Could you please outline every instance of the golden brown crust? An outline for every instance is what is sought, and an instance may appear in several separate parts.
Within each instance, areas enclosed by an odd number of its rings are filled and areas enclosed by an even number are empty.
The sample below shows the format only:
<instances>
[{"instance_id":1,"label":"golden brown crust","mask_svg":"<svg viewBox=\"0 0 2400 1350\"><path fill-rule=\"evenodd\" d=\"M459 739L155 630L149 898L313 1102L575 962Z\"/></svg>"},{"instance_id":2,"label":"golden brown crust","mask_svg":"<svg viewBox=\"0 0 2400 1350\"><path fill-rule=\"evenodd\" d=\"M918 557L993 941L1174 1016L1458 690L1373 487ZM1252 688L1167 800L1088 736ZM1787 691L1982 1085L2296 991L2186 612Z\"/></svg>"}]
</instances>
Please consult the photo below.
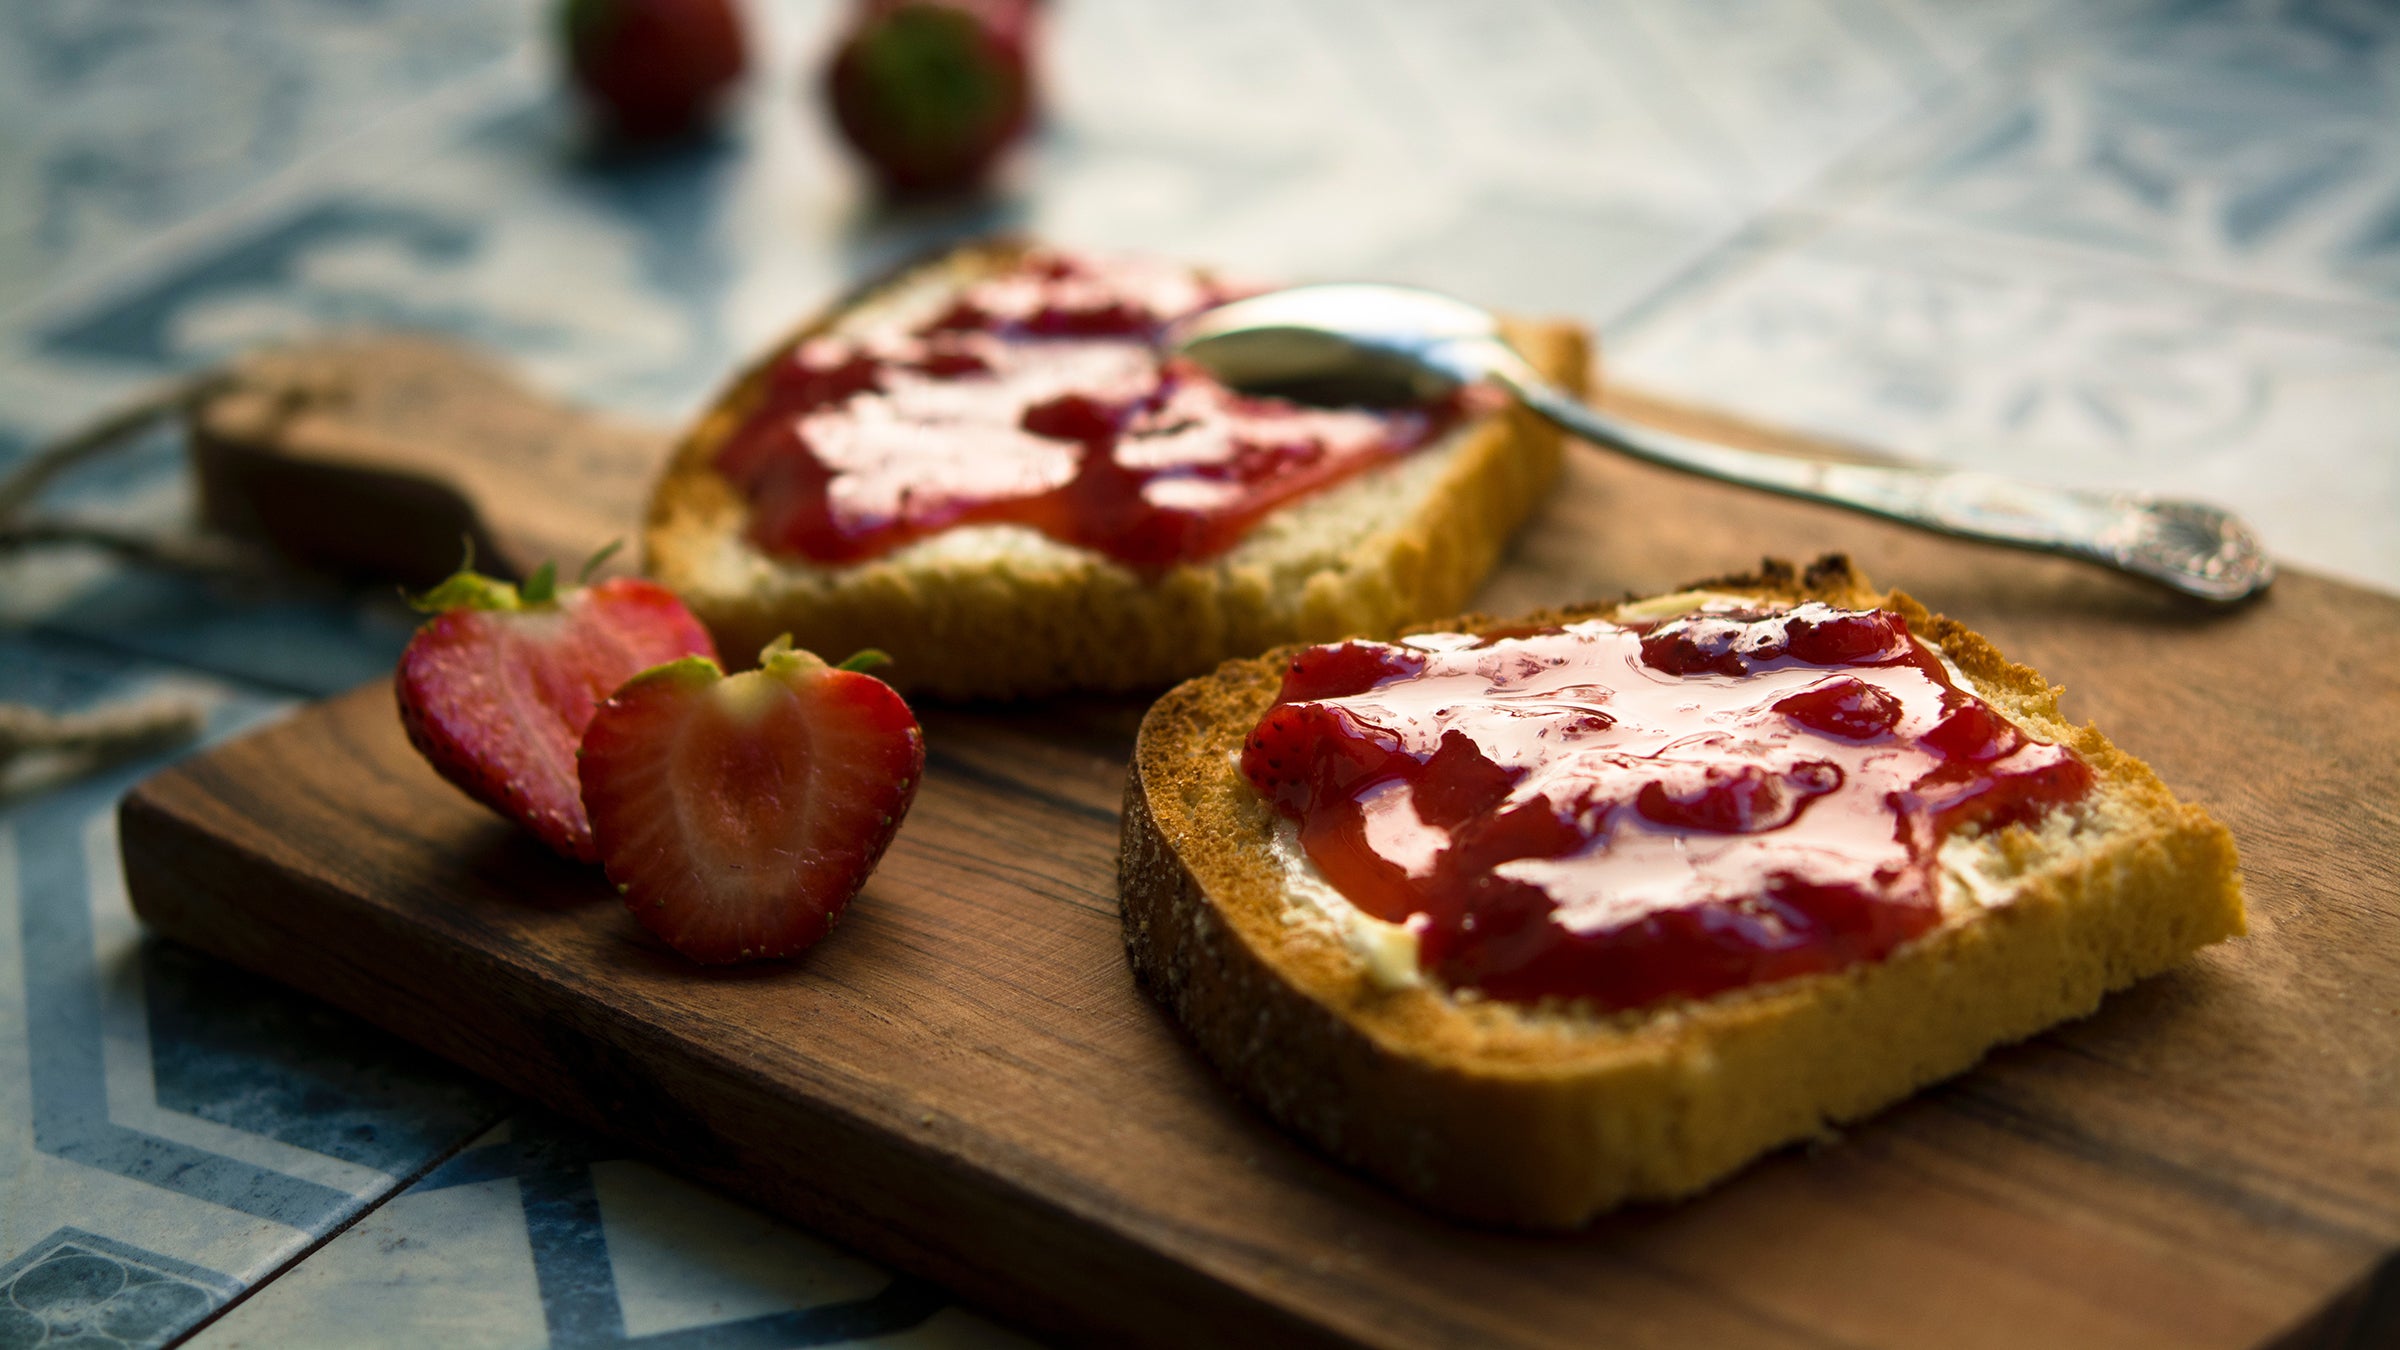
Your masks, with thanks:
<instances>
[{"instance_id":1,"label":"golden brown crust","mask_svg":"<svg viewBox=\"0 0 2400 1350\"><path fill-rule=\"evenodd\" d=\"M1181 566L1152 581L1096 553L1053 544L996 553L913 546L884 559L837 570L767 560L741 539L746 507L710 462L759 399L771 355L741 375L685 438L653 495L645 535L646 567L690 603L729 655L750 652L785 631L803 648L832 654L876 646L893 655L892 678L908 690L946 697L1014 697L1061 691L1150 689L1280 643L1380 632L1462 606L1556 475L1561 440L1550 426L1519 410L1487 416L1459 433L1463 442L1422 452L1447 458L1358 540L1334 549L1251 540L1212 562ZM874 286L796 333L776 353L940 269L965 277L1006 264L1023 245L1000 242L969 246ZM1510 337L1533 363L1570 389L1584 387L1590 354L1582 331L1565 324L1511 324Z\"/></svg>"},{"instance_id":2,"label":"golden brown crust","mask_svg":"<svg viewBox=\"0 0 2400 1350\"><path fill-rule=\"evenodd\" d=\"M1895 609L2028 730L2073 744L2099 771L2090 830L2067 846L2014 827L1988 843L2011 885L2006 902L1969 910L1879 962L1694 1002L1616 1015L1458 999L1430 987L1380 988L1337 937L1286 915L1285 878L1264 844L1274 822L1234 767L1238 743L1275 698L1288 649L1233 663L1167 693L1144 719L1124 811L1120 887L1128 950L1137 971L1238 1089L1293 1131L1432 1207L1463 1217L1522 1226L1570 1227L1627 1200L1675 1198L1706 1187L1763 1152L1868 1113L1970 1065L1991 1048L2093 1010L2102 996L2244 928L2232 837L2201 810L2178 803L2142 762L2057 717L2056 691L1974 634L1896 593L1877 593L1838 556L1802 572L1771 562L1757 575L1716 580L1695 589ZM1605 615L1616 607L1594 604L1497 623L1477 615L1422 630L1486 631Z\"/></svg>"}]
</instances>

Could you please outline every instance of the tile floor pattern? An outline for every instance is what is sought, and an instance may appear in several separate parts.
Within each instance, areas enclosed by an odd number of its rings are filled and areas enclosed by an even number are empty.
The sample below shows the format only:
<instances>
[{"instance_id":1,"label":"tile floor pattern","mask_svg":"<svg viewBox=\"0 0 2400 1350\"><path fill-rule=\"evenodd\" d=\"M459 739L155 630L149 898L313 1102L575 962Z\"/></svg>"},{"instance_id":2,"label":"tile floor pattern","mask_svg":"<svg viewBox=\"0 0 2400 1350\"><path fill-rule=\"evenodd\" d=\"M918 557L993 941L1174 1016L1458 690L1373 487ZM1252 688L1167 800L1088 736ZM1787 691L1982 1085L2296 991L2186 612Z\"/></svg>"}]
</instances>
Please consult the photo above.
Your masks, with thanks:
<instances>
[{"instance_id":1,"label":"tile floor pattern","mask_svg":"<svg viewBox=\"0 0 2400 1350\"><path fill-rule=\"evenodd\" d=\"M78 1344L139 1346L157 1343L215 1310L240 1289L237 1283L218 1274L69 1227L62 1227L0 1268L0 1341L10 1345Z\"/></svg>"},{"instance_id":2,"label":"tile floor pattern","mask_svg":"<svg viewBox=\"0 0 2400 1350\"><path fill-rule=\"evenodd\" d=\"M490 343L557 390L638 415L680 416L735 359L849 280L952 237L992 227L1205 258L1260 275L1393 277L1596 323L1628 381L1921 456L2095 485L2135 485L2238 503L2294 562L2400 589L2400 11L2371 0L2269 0L2076 6L2044 0L1641 3L1083 0L1053 5L1051 124L1001 195L972 210L888 212L869 203L802 96L836 12L829 2L755 7L761 75L720 138L682 153L628 162L591 155L551 86L537 0L87 0L0 10L0 461L147 381L262 341L343 325L413 323ZM0 1345L318 1344L999 1346L1016 1339L928 1288L631 1160L345 1018L138 933L115 869L111 804L152 762L0 803ZM163 686L204 699L216 737L386 671L408 623L388 602L300 584L246 595L53 555L0 562L0 698L63 709ZM63 484L58 506L114 523L171 523L190 508L171 437Z\"/></svg>"}]
</instances>

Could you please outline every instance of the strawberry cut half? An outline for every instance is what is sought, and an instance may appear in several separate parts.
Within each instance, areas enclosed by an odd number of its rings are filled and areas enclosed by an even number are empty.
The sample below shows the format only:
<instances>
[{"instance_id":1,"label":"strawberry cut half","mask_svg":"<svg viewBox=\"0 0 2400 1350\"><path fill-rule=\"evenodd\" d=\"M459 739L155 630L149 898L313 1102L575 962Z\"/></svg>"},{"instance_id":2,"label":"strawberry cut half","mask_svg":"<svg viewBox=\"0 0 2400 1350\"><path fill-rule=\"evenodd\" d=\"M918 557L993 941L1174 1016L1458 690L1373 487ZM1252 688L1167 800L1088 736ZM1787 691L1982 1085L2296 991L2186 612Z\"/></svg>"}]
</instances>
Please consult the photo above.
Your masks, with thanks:
<instances>
[{"instance_id":1,"label":"strawberry cut half","mask_svg":"<svg viewBox=\"0 0 2400 1350\"><path fill-rule=\"evenodd\" d=\"M714 660L694 656L639 674L602 705L585 734L579 764L583 796L602 862L637 920L672 949L709 964L796 955L823 938L878 864L912 802L925 765L922 733L910 709L890 686L853 668L860 658L836 668L780 639L761 655L761 669L726 677Z\"/></svg>"},{"instance_id":2,"label":"strawberry cut half","mask_svg":"<svg viewBox=\"0 0 2400 1350\"><path fill-rule=\"evenodd\" d=\"M475 799L524 827L561 855L584 863L598 860L577 780L575 752L600 700L641 670L683 657L716 655L710 635L672 592L652 582L623 577L559 592L547 563L519 587L463 569L416 603L436 615L413 635L397 666L395 687L401 719L411 743L443 777Z\"/></svg>"}]
</instances>

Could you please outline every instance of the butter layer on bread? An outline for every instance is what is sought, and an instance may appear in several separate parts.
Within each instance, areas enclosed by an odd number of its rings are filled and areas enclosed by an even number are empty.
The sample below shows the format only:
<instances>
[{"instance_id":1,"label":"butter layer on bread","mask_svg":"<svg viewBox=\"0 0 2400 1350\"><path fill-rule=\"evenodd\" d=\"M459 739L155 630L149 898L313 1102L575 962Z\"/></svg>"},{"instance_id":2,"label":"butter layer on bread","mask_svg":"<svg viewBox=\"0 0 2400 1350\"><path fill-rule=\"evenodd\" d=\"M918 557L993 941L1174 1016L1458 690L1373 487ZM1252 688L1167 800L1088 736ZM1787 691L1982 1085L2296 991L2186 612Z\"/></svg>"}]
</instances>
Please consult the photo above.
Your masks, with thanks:
<instances>
[{"instance_id":1,"label":"butter layer on bread","mask_svg":"<svg viewBox=\"0 0 2400 1350\"><path fill-rule=\"evenodd\" d=\"M887 675L908 691L961 698L1154 688L1277 644L1389 631L1463 605L1555 476L1561 441L1550 426L1518 410L1473 417L1441 441L1273 511L1227 553L1147 577L1097 552L1060 542L1026 526L994 524L954 527L860 564L826 565L760 551L746 536L748 505L712 464L718 451L758 404L773 353L738 379L686 436L653 494L644 539L646 568L685 599L729 654L753 651L784 631L802 648L833 654L874 646L894 656ZM962 285L1010 265L1023 244L972 244L872 287L776 347L776 355L811 337L907 326L939 311ZM1529 359L1564 386L1582 388L1590 358L1582 332L1567 324L1512 324L1508 334Z\"/></svg>"},{"instance_id":2,"label":"butter layer on bread","mask_svg":"<svg viewBox=\"0 0 2400 1350\"><path fill-rule=\"evenodd\" d=\"M1277 696L1289 650L1231 663L1164 696L1145 719L1127 789L1119 883L1129 954L1138 973L1236 1087L1290 1130L1432 1207L1467 1218L1534 1227L1571 1227L1626 1201L1675 1198L1707 1187L1762 1153L1865 1115L1971 1065L1989 1049L2093 1010L2102 996L2243 930L2240 880L2231 835L2094 729L2061 720L2054 689L1971 632L1898 594L1876 591L1836 556L1801 573L1781 565L1705 587L1757 600L1893 609L1987 701L2033 736L2071 746L2097 774L2090 796L2035 823L1951 841L1943 850L1943 920L1882 960L1703 998L1602 1015L1572 1003L1518 1004L1457 994L1407 974L1406 961L1295 872L1295 851L1277 840L1280 822L1236 767L1239 744ZM1619 606L1600 605L1497 622L1473 615L1421 630L1474 632L1620 615Z\"/></svg>"}]
</instances>

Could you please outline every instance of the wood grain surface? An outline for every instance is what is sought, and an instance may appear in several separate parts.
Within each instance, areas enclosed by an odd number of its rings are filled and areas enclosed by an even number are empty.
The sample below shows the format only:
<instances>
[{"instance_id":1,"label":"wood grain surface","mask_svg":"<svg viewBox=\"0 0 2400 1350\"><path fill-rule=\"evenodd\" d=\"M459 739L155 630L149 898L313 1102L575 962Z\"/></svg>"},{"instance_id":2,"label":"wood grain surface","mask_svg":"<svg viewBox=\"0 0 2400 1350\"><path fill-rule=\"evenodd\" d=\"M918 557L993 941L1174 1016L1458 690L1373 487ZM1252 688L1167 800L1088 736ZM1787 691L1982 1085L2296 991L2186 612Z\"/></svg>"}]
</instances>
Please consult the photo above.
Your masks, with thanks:
<instances>
[{"instance_id":1,"label":"wood grain surface","mask_svg":"<svg viewBox=\"0 0 2400 1350\"><path fill-rule=\"evenodd\" d=\"M668 452L666 434L546 399L488 353L431 335L367 331L304 345L255 351L228 367L226 383L190 411L187 425L202 518L214 529L262 540L309 567L378 582L428 586L458 567L463 536L484 570L515 579L552 559L567 573L611 539L631 539L649 483ZM629 548L615 566L627 571L634 557Z\"/></svg>"},{"instance_id":2,"label":"wood grain surface","mask_svg":"<svg viewBox=\"0 0 2400 1350\"><path fill-rule=\"evenodd\" d=\"M2068 703L2229 822L2243 850L2254 931L1821 1145L1779 1153L1697 1201L1623 1211L1569 1238L1478 1231L1428 1217L1285 1140L1226 1093L1127 973L1114 907L1116 814L1138 701L925 709L929 776L892 853L833 938L797 962L722 972L690 966L643 937L594 870L563 864L441 783L405 746L385 687L368 687L163 772L126 799L121 836L134 906L158 930L340 1004L745 1199L770 1207L1037 1329L1089 1343L1720 1346L2386 1346L2400 1336L2400 600L2293 574L2260 603L2223 616L2078 565L1956 543L1584 452L1482 598L1492 612L1634 592L1836 547L2065 684ZM1697 416L1617 391L1613 401L1664 422ZM630 527L601 507L589 525L599 539Z\"/></svg>"}]
</instances>

